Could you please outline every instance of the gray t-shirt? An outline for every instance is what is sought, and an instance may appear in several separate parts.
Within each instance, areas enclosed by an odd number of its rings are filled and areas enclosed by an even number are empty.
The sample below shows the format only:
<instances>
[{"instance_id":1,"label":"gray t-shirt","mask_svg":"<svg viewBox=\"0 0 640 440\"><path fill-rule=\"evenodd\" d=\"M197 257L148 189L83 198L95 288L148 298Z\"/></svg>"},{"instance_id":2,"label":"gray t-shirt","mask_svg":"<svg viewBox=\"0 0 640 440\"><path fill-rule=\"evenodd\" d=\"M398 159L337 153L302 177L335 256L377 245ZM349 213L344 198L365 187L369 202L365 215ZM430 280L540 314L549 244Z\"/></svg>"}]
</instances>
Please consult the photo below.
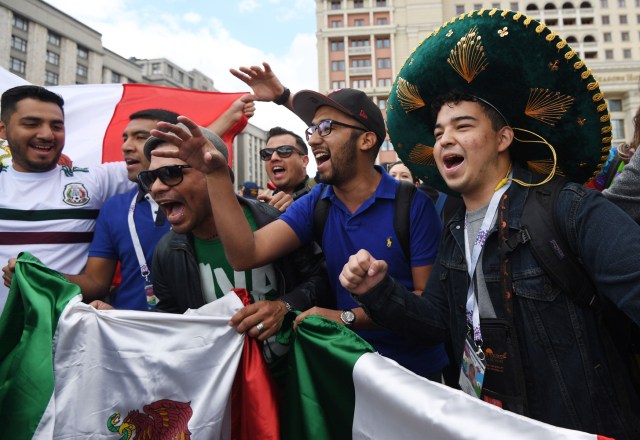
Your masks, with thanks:
<instances>
[{"instance_id":1,"label":"gray t-shirt","mask_svg":"<svg viewBox=\"0 0 640 440\"><path fill-rule=\"evenodd\" d=\"M496 314L487 289L482 268L482 252L479 257L477 266L475 272L475 279L471 281L475 283L475 290L478 303L480 318L496 318ZM472 253L475 241L485 216L488 206L488 205L474 211L467 211L466 216L467 231L468 235L470 253ZM497 217L495 214L491 224L493 227Z\"/></svg>"}]
</instances>

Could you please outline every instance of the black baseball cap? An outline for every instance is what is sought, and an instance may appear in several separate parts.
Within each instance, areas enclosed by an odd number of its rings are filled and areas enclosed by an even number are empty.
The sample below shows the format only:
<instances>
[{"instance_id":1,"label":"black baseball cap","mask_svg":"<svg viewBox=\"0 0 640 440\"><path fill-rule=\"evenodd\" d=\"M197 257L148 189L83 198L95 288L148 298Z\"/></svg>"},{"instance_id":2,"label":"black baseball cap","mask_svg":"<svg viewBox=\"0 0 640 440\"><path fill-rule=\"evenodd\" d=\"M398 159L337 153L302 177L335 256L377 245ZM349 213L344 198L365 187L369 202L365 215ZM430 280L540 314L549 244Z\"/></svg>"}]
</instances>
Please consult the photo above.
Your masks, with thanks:
<instances>
[{"instance_id":1,"label":"black baseball cap","mask_svg":"<svg viewBox=\"0 0 640 440\"><path fill-rule=\"evenodd\" d=\"M311 124L317 110L320 106L328 106L336 109L355 119L370 131L376 134L378 142L380 145L384 142L386 135L386 131L384 119L381 111L375 103L363 92L359 90L350 88L344 88L325 95L309 90L303 90L295 94L293 100L293 107L294 111L307 125Z\"/></svg>"}]
</instances>

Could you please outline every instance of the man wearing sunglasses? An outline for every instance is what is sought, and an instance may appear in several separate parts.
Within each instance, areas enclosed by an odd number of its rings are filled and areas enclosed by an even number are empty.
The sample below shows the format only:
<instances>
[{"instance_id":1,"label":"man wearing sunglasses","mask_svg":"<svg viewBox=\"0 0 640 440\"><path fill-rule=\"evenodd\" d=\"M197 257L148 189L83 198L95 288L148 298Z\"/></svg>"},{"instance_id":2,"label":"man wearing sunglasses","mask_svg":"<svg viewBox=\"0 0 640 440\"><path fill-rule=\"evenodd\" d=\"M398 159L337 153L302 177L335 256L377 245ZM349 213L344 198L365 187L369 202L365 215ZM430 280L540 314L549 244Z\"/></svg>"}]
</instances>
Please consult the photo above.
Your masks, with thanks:
<instances>
[{"instance_id":1,"label":"man wearing sunglasses","mask_svg":"<svg viewBox=\"0 0 640 440\"><path fill-rule=\"evenodd\" d=\"M307 195L290 205L279 219L254 232L245 220L240 206L235 199L223 159L197 131L186 117L179 119L192 129L190 134L172 124L162 124L152 135L170 139L179 136L176 150L157 152L166 157L179 157L206 174L208 190L217 226L228 260L237 271L265 264L315 239L314 220L315 207L320 199L329 199L330 206L321 242L331 283L338 307L331 309L317 305L298 316L296 322L311 314L317 314L353 329L367 340L382 354L394 359L407 368L423 376L438 379L447 359L443 345L430 346L414 343L377 327L338 282L338 276L351 255L361 249L367 249L377 255L386 255L392 260L394 279L420 295L426 284L437 250L441 232L441 224L433 205L424 192L416 191L411 201L410 230L410 263L406 260L394 230L395 195L398 183L381 168L374 165L378 151L386 136L385 124L380 110L365 93L354 89L342 89L326 96L312 91L302 91L285 102L309 127L305 133L318 165L319 184ZM252 87L257 100L273 100L285 104L282 85L265 63L264 71L260 67L244 68L236 75ZM234 320L239 329L257 333L258 320Z\"/></svg>"},{"instance_id":2,"label":"man wearing sunglasses","mask_svg":"<svg viewBox=\"0 0 640 440\"><path fill-rule=\"evenodd\" d=\"M272 196L260 196L260 200L266 201L273 206L283 212L292 202L310 191L316 182L307 175L306 168L309 161L307 145L301 137L294 133L281 127L275 127L269 130L267 137L266 147L260 150L260 157L265 163L265 170L270 180L276 187Z\"/></svg>"},{"instance_id":3,"label":"man wearing sunglasses","mask_svg":"<svg viewBox=\"0 0 640 440\"><path fill-rule=\"evenodd\" d=\"M234 318L240 333L246 328L254 328L249 334L265 342L263 352L275 375L284 364L278 362L286 349L275 342L275 335L288 311L295 309L306 309L319 302L329 306L332 302L322 254L316 244L310 244L273 261L245 271L234 271L227 259L216 229L218 218L214 217L212 205L216 203L208 198L206 175L179 159L151 156L151 152L158 153L175 149L173 143L180 140L176 137L165 139L150 137L145 144L145 154L150 160L149 170L140 173L138 179L141 186L150 193L164 212L173 229L158 242L153 260L154 288L159 301L157 310L173 313L183 313L189 308L194 309L222 297L233 288L247 288L255 302L238 312ZM281 212L265 203L252 201L234 194L234 201L238 204L243 219L254 230L273 222ZM227 167L228 155L226 145L213 132L193 126L192 130L196 130L219 152ZM231 186L232 182L227 171L225 183ZM177 124L186 133L191 132L183 124Z\"/></svg>"}]
</instances>

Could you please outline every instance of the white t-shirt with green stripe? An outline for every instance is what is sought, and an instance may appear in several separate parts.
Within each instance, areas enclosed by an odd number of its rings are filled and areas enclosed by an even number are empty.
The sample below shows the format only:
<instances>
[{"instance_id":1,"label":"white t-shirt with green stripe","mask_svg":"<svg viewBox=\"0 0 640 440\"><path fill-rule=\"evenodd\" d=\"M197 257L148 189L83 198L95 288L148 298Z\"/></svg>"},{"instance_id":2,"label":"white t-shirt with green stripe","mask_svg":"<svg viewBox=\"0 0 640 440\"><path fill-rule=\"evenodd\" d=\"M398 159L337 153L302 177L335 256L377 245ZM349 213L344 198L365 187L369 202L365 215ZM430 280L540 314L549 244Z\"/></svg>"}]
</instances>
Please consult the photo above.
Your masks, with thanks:
<instances>
[{"instance_id":1,"label":"white t-shirt with green stripe","mask_svg":"<svg viewBox=\"0 0 640 440\"><path fill-rule=\"evenodd\" d=\"M54 170L38 173L30 173L18 172L11 166L1 169L0 175L0 265L5 266L9 258L16 257L21 251L29 251L46 265L60 272L74 274L79 273L86 263L89 246L92 239L97 215L102 204L113 195L128 191L135 185L128 180L126 167L123 162L103 164L87 168L57 166ZM8 290L3 284L0 288L0 312L4 307Z\"/></svg>"}]
</instances>

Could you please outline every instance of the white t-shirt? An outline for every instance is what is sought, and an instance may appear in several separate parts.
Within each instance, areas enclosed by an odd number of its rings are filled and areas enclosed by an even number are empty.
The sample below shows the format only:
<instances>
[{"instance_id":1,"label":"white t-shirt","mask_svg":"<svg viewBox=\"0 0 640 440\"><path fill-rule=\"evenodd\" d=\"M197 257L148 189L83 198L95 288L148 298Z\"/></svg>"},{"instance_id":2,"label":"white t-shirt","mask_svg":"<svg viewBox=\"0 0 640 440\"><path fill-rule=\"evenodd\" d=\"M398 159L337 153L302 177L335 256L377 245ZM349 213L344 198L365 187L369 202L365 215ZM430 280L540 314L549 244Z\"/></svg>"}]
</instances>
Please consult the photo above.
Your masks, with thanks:
<instances>
[{"instance_id":1,"label":"white t-shirt","mask_svg":"<svg viewBox=\"0 0 640 440\"><path fill-rule=\"evenodd\" d=\"M0 267L5 266L9 258L16 257L21 251L28 251L49 267L64 273L78 274L85 266L98 212L104 202L113 195L131 190L135 184L128 180L126 168L122 162L97 165L87 168L75 167L71 168L59 166L50 171L39 173L18 172L11 166L1 169L0 175ZM4 307L9 289L0 285L0 312Z\"/></svg>"}]
</instances>

